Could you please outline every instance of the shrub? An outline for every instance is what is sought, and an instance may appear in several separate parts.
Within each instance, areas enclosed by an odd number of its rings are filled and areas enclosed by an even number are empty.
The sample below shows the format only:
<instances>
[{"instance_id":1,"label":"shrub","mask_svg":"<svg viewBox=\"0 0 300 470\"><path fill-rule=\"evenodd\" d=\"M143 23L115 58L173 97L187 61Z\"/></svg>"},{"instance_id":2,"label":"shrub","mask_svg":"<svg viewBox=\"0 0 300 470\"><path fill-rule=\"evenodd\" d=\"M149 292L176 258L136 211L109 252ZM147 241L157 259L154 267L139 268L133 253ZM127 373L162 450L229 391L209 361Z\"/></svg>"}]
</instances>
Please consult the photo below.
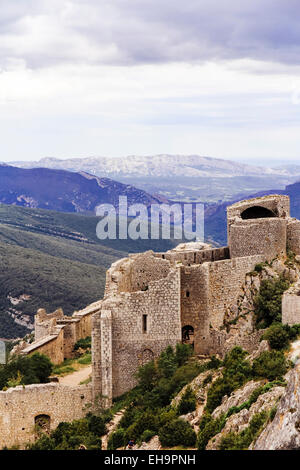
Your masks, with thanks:
<instances>
[{"instance_id":1,"label":"shrub","mask_svg":"<svg viewBox=\"0 0 300 470\"><path fill-rule=\"evenodd\" d=\"M115 432L111 433L108 440L108 450L115 450L119 448L123 447L126 445L126 441L124 429L122 428L118 428Z\"/></svg>"},{"instance_id":2,"label":"shrub","mask_svg":"<svg viewBox=\"0 0 300 470\"><path fill-rule=\"evenodd\" d=\"M159 438L161 443L163 447L172 447L180 445L187 447L194 447L196 442L196 435L194 431L189 423L179 418L177 418L170 421L161 428L159 430Z\"/></svg>"},{"instance_id":3,"label":"shrub","mask_svg":"<svg viewBox=\"0 0 300 470\"><path fill-rule=\"evenodd\" d=\"M165 351L162 352L158 360L158 368L163 377L168 378L169 378L175 373L177 366L176 361L176 357L173 350L171 346L168 346Z\"/></svg>"},{"instance_id":4,"label":"shrub","mask_svg":"<svg viewBox=\"0 0 300 470\"><path fill-rule=\"evenodd\" d=\"M141 442L149 442L152 438L153 437L156 435L156 432L151 430L145 430L142 435L141 438Z\"/></svg>"},{"instance_id":5,"label":"shrub","mask_svg":"<svg viewBox=\"0 0 300 470\"><path fill-rule=\"evenodd\" d=\"M185 392L182 396L178 406L178 412L180 415L184 415L193 411L196 409L196 398L195 394L191 388L192 387L187 387L186 391Z\"/></svg>"},{"instance_id":6,"label":"shrub","mask_svg":"<svg viewBox=\"0 0 300 470\"><path fill-rule=\"evenodd\" d=\"M142 390L146 391L147 390L152 390L152 389L156 383L158 378L158 375L156 367L154 361L151 361L140 367L136 375L136 376L139 381L139 386Z\"/></svg>"},{"instance_id":7,"label":"shrub","mask_svg":"<svg viewBox=\"0 0 300 470\"><path fill-rule=\"evenodd\" d=\"M262 328L266 328L275 322L281 322L282 314L282 296L285 291L290 287L290 283L281 276L279 278L270 280L263 280L261 284L259 292L255 299L254 304L257 325Z\"/></svg>"},{"instance_id":8,"label":"shrub","mask_svg":"<svg viewBox=\"0 0 300 470\"><path fill-rule=\"evenodd\" d=\"M175 360L178 367L179 367L186 363L189 358L193 353L193 351L192 346L188 344L183 344L179 343L176 345Z\"/></svg>"},{"instance_id":9,"label":"shrub","mask_svg":"<svg viewBox=\"0 0 300 470\"><path fill-rule=\"evenodd\" d=\"M263 271L264 265L263 263L260 263L256 264L256 265L254 269L255 272L260 273Z\"/></svg>"},{"instance_id":10,"label":"shrub","mask_svg":"<svg viewBox=\"0 0 300 470\"><path fill-rule=\"evenodd\" d=\"M210 439L212 438L222 430L225 424L226 420L224 415L222 415L217 419L215 421L209 413L205 413L201 420L199 424L199 430L197 438L197 446L198 450L205 450L206 447Z\"/></svg>"},{"instance_id":11,"label":"shrub","mask_svg":"<svg viewBox=\"0 0 300 470\"><path fill-rule=\"evenodd\" d=\"M253 362L252 368L254 377L261 378L266 378L272 381L273 380L280 379L287 371L287 366L286 361L284 355L281 351L265 351L257 358Z\"/></svg>"},{"instance_id":12,"label":"shrub","mask_svg":"<svg viewBox=\"0 0 300 470\"><path fill-rule=\"evenodd\" d=\"M47 383L53 367L51 362L48 357L38 353L36 353L31 356L18 356L8 363L0 368L0 389L2 389L10 383L12 384L16 381L24 385L38 383Z\"/></svg>"},{"instance_id":13,"label":"shrub","mask_svg":"<svg viewBox=\"0 0 300 470\"><path fill-rule=\"evenodd\" d=\"M288 331L287 330L282 324L279 324L275 323L277 324L272 324L264 334L262 338L267 340L271 348L277 350L281 350L287 348L288 345L290 340Z\"/></svg>"},{"instance_id":14,"label":"shrub","mask_svg":"<svg viewBox=\"0 0 300 470\"><path fill-rule=\"evenodd\" d=\"M81 348L82 349L90 349L91 347L91 337L88 337L80 339L75 343L74 348L75 351Z\"/></svg>"},{"instance_id":15,"label":"shrub","mask_svg":"<svg viewBox=\"0 0 300 470\"><path fill-rule=\"evenodd\" d=\"M261 413L255 414L251 420L249 425L246 429L239 433L229 433L222 438L219 446L219 450L243 450L247 449L253 441L257 438L260 433L263 426L267 419L268 415L266 411L262 411Z\"/></svg>"},{"instance_id":16,"label":"shrub","mask_svg":"<svg viewBox=\"0 0 300 470\"><path fill-rule=\"evenodd\" d=\"M88 430L92 433L99 436L106 434L106 428L105 421L103 417L94 415L90 413L86 416L88 423Z\"/></svg>"},{"instance_id":17,"label":"shrub","mask_svg":"<svg viewBox=\"0 0 300 470\"><path fill-rule=\"evenodd\" d=\"M69 423L64 422L60 423L56 429L48 436L42 435L34 444L27 446L31 450L78 450L80 445L85 445L88 450L101 450L102 445L101 440L98 434L91 431L91 428L94 428L94 431L99 431L99 420L92 420L92 414L87 417L79 420L75 420Z\"/></svg>"},{"instance_id":18,"label":"shrub","mask_svg":"<svg viewBox=\"0 0 300 470\"><path fill-rule=\"evenodd\" d=\"M224 395L230 395L232 391L238 388L245 383L252 373L250 363L245 360L246 352L239 347L234 347L226 356L223 364L224 366L223 375L214 382L209 389L207 395L207 399L206 410L211 413L216 407L220 405Z\"/></svg>"},{"instance_id":19,"label":"shrub","mask_svg":"<svg viewBox=\"0 0 300 470\"><path fill-rule=\"evenodd\" d=\"M135 420L128 428L126 432L126 436L127 440L132 439L138 440L144 432L144 431L148 429L152 429L157 432L158 428L158 421L157 414L149 410L147 410L139 415Z\"/></svg>"}]
</instances>

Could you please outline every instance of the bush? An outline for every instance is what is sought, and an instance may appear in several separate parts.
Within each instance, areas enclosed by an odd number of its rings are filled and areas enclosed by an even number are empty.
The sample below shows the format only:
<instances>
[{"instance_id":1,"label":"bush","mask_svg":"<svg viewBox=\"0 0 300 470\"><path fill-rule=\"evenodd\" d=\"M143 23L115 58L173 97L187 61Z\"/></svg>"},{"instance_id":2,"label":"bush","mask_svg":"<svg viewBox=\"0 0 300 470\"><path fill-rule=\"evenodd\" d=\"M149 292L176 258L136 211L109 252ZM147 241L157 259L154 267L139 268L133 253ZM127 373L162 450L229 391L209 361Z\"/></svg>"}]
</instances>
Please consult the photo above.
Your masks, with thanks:
<instances>
[{"instance_id":1,"label":"bush","mask_svg":"<svg viewBox=\"0 0 300 470\"><path fill-rule=\"evenodd\" d=\"M90 413L86 416L88 423L88 430L92 433L99 436L106 434L106 428L105 421L103 417L94 415Z\"/></svg>"},{"instance_id":2,"label":"bush","mask_svg":"<svg viewBox=\"0 0 300 470\"><path fill-rule=\"evenodd\" d=\"M259 292L255 299L254 304L257 326L263 328L269 327L272 323L277 322L281 322L282 316L282 296L285 291L290 287L290 283L281 276L279 278L270 280L263 280L261 284Z\"/></svg>"},{"instance_id":3,"label":"bush","mask_svg":"<svg viewBox=\"0 0 300 470\"><path fill-rule=\"evenodd\" d=\"M267 340L271 348L277 350L287 349L290 340L288 330L281 324L277 324L277 323L270 326L263 336L263 339Z\"/></svg>"},{"instance_id":4,"label":"bush","mask_svg":"<svg viewBox=\"0 0 300 470\"><path fill-rule=\"evenodd\" d=\"M280 351L265 351L257 358L253 362L252 370L253 372L253 376L259 378L266 378L272 381L272 380L281 379L283 375L287 372L287 367L286 360L283 353Z\"/></svg>"},{"instance_id":5,"label":"bush","mask_svg":"<svg viewBox=\"0 0 300 470\"><path fill-rule=\"evenodd\" d=\"M34 444L27 446L30 450L79 450L80 445L84 445L88 450L101 450L102 444L98 431L102 432L103 429L100 428L100 420L90 414L85 418L79 420L75 420L69 423L61 422L55 430L51 432L50 436L42 435Z\"/></svg>"},{"instance_id":6,"label":"bush","mask_svg":"<svg viewBox=\"0 0 300 470\"><path fill-rule=\"evenodd\" d=\"M91 347L91 337L87 337L79 340L75 343L74 348L75 351L81 348L82 349L90 349Z\"/></svg>"},{"instance_id":7,"label":"bush","mask_svg":"<svg viewBox=\"0 0 300 470\"><path fill-rule=\"evenodd\" d=\"M141 442L149 442L152 438L153 437L156 435L156 432L151 430L145 430L142 435L141 438Z\"/></svg>"},{"instance_id":8,"label":"bush","mask_svg":"<svg viewBox=\"0 0 300 470\"><path fill-rule=\"evenodd\" d=\"M187 387L186 391L185 392L182 396L178 406L178 414L183 415L184 415L193 411L196 409L196 398L195 394L191 388L192 387Z\"/></svg>"},{"instance_id":9,"label":"bush","mask_svg":"<svg viewBox=\"0 0 300 470\"><path fill-rule=\"evenodd\" d=\"M168 378L169 378L175 373L177 366L176 356L175 355L173 350L171 346L168 346L165 351L162 352L158 360L158 368L163 377Z\"/></svg>"},{"instance_id":10,"label":"bush","mask_svg":"<svg viewBox=\"0 0 300 470\"><path fill-rule=\"evenodd\" d=\"M192 346L188 344L183 344L179 343L176 345L175 360L178 367L179 367L185 364L189 358L193 353L193 351Z\"/></svg>"},{"instance_id":11,"label":"bush","mask_svg":"<svg viewBox=\"0 0 300 470\"><path fill-rule=\"evenodd\" d=\"M258 272L256 273L261 273L263 271L264 265L263 263L260 263L256 264L256 265L254 269L254 271Z\"/></svg>"},{"instance_id":12,"label":"bush","mask_svg":"<svg viewBox=\"0 0 300 470\"><path fill-rule=\"evenodd\" d=\"M158 419L157 414L152 411L148 410L137 416L135 420L129 427L126 432L126 440L134 439L136 442L140 437L147 429L151 429L157 432L158 428Z\"/></svg>"},{"instance_id":13,"label":"bush","mask_svg":"<svg viewBox=\"0 0 300 470\"><path fill-rule=\"evenodd\" d=\"M118 428L115 432L111 433L109 438L108 441L108 450L115 450L122 447L125 447L126 443L125 433L123 428Z\"/></svg>"},{"instance_id":14,"label":"bush","mask_svg":"<svg viewBox=\"0 0 300 470\"><path fill-rule=\"evenodd\" d=\"M222 438L219 446L219 450L246 450L250 445L259 435L263 426L267 419L268 415L266 411L262 411L262 412L254 415L248 427L240 433L229 433Z\"/></svg>"},{"instance_id":15,"label":"bush","mask_svg":"<svg viewBox=\"0 0 300 470\"><path fill-rule=\"evenodd\" d=\"M36 353L31 356L17 356L10 362L0 367L0 390L8 386L9 383L13 383L17 380L21 384L25 385L37 383L47 383L52 372L53 365L52 364L48 357L38 353Z\"/></svg>"},{"instance_id":16,"label":"bush","mask_svg":"<svg viewBox=\"0 0 300 470\"><path fill-rule=\"evenodd\" d=\"M205 413L200 422L199 426L199 430L197 438L197 446L198 450L205 450L208 443L211 438L212 438L222 430L225 424L225 418L222 414L218 419L214 420L210 414Z\"/></svg>"},{"instance_id":17,"label":"bush","mask_svg":"<svg viewBox=\"0 0 300 470\"><path fill-rule=\"evenodd\" d=\"M155 361L151 361L140 367L136 375L136 376L139 381L139 386L143 391L152 390L156 383L158 378L158 374L156 366L154 362Z\"/></svg>"},{"instance_id":18,"label":"bush","mask_svg":"<svg viewBox=\"0 0 300 470\"><path fill-rule=\"evenodd\" d=\"M159 438L161 443L163 447L172 447L180 445L187 447L194 447L196 442L196 435L190 424L179 418L177 418L170 421L161 428L159 430Z\"/></svg>"},{"instance_id":19,"label":"bush","mask_svg":"<svg viewBox=\"0 0 300 470\"><path fill-rule=\"evenodd\" d=\"M232 391L233 391L241 386L248 380L252 373L250 363L245 360L246 352L239 347L234 347L226 356L223 364L224 366L222 377L218 378L211 386L208 391L207 398L206 410L210 413L221 404L222 398L226 395L230 395Z\"/></svg>"}]
</instances>

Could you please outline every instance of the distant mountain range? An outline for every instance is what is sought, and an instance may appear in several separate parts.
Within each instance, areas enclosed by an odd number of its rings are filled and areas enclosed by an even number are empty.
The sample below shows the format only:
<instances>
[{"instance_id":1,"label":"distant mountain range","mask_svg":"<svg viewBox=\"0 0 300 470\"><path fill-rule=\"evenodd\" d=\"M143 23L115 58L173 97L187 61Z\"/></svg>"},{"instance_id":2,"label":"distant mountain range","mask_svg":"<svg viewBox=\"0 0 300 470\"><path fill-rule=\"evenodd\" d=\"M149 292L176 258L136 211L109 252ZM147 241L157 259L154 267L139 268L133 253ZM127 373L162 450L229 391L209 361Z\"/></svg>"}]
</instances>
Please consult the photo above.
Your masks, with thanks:
<instances>
[{"instance_id":1,"label":"distant mountain range","mask_svg":"<svg viewBox=\"0 0 300 470\"><path fill-rule=\"evenodd\" d=\"M146 191L151 194L160 194L171 200L214 202L227 200L242 197L253 192L271 189L275 187L282 189L287 185L300 179L300 165L289 165L276 168L254 166L240 163L233 161L195 155L163 155L150 156L129 156L121 158L94 157L82 158L71 158L62 160L55 158L44 158L38 161L27 162L18 161L11 164L24 168L32 168L43 167L51 169L61 169L76 172L83 171L96 176L115 179L124 183L133 185Z\"/></svg>"},{"instance_id":2,"label":"distant mountain range","mask_svg":"<svg viewBox=\"0 0 300 470\"><path fill-rule=\"evenodd\" d=\"M141 203L147 206L154 203L161 203L167 199L159 196L153 196L142 190L136 188L131 185L119 183L108 178L101 178L90 175L84 172L77 173L63 170L55 170L43 168L24 169L6 165L0 165L0 203L11 204L25 207L51 209L56 211L73 212L94 212L96 207L100 204L105 203L110 203L117 207L119 196L127 196L128 204Z\"/></svg>"}]
</instances>

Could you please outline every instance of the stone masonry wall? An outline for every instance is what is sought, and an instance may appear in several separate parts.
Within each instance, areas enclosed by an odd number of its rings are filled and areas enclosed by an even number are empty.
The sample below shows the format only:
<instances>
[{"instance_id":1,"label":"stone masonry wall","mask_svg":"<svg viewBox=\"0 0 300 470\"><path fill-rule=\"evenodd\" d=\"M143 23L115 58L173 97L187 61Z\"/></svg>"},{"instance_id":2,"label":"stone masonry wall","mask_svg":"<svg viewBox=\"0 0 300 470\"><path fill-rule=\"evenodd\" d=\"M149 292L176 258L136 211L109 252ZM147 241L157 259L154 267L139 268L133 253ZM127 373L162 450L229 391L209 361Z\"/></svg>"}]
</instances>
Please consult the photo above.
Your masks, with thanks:
<instances>
[{"instance_id":1,"label":"stone masonry wall","mask_svg":"<svg viewBox=\"0 0 300 470\"><path fill-rule=\"evenodd\" d=\"M46 415L50 417L50 429L54 430L60 422L65 421L67 422L84 417L92 400L91 386L89 385L74 387L69 387L51 383L47 384L39 384L13 388L4 392L0 390L0 448L18 445L22 448L29 442L33 442L35 438L35 417L39 415Z\"/></svg>"},{"instance_id":2,"label":"stone masonry wall","mask_svg":"<svg viewBox=\"0 0 300 470\"><path fill-rule=\"evenodd\" d=\"M300 255L300 221L295 219L296 220L292 219L291 220L288 224L287 231L287 241L288 249L295 253L296 255Z\"/></svg>"},{"instance_id":3,"label":"stone masonry wall","mask_svg":"<svg viewBox=\"0 0 300 470\"><path fill-rule=\"evenodd\" d=\"M220 353L222 347L221 343L215 342L212 344L210 336L210 326L216 329L220 328L223 324L225 313L231 306L236 303L244 283L246 274L250 272L254 269L255 265L265 260L263 256L253 256L238 259L218 261L213 263L205 263L202 265L196 265L181 268L181 318L182 326L191 325L194 329L194 346L196 354Z\"/></svg>"},{"instance_id":4,"label":"stone masonry wall","mask_svg":"<svg viewBox=\"0 0 300 470\"><path fill-rule=\"evenodd\" d=\"M256 256L246 257L236 259L221 261L209 264L209 286L208 290L209 294L209 307L208 314L210 319L210 323L213 328L219 328L223 324L225 312L234 304L236 304L238 297L241 293L242 288L245 282L246 274L254 270L256 264L265 261L265 257L257 254Z\"/></svg>"},{"instance_id":5,"label":"stone masonry wall","mask_svg":"<svg viewBox=\"0 0 300 470\"><path fill-rule=\"evenodd\" d=\"M53 364L59 364L63 362L65 357L64 352L64 333L61 327L55 335L48 336L43 339L33 343L27 347L22 351L22 354L30 355L35 353L39 353L48 356Z\"/></svg>"},{"instance_id":6,"label":"stone masonry wall","mask_svg":"<svg viewBox=\"0 0 300 470\"><path fill-rule=\"evenodd\" d=\"M291 326L296 324L300 324L300 285L298 284L293 286L286 292L284 294L282 298L282 323L287 324Z\"/></svg>"},{"instance_id":7,"label":"stone masonry wall","mask_svg":"<svg viewBox=\"0 0 300 470\"><path fill-rule=\"evenodd\" d=\"M271 260L278 256L283 256L286 254L287 238L287 222L285 219L273 218L267 219L238 220L231 225L229 231L229 242L231 258L235 258L248 256L252 256L256 254L263 254L267 260Z\"/></svg>"},{"instance_id":8,"label":"stone masonry wall","mask_svg":"<svg viewBox=\"0 0 300 470\"><path fill-rule=\"evenodd\" d=\"M96 375L93 379L93 386L98 387L94 394L108 394L109 386L113 397L119 396L132 388L137 384L134 376L140 365L157 356L170 344L174 346L181 340L180 297L180 270L173 267L166 278L149 282L147 290L130 293L122 293L103 302L101 316L95 316L94 325L101 333L101 340L93 344L93 363ZM112 358L102 358L105 350L102 344L109 342L109 328L101 328L102 316L107 316L107 311L111 312L112 336ZM110 359L112 364L112 384L110 385L110 375L104 377L104 370L102 364L102 359L109 366ZM145 330L144 315L146 315L146 332ZM95 339L94 330L92 339Z\"/></svg>"}]
</instances>

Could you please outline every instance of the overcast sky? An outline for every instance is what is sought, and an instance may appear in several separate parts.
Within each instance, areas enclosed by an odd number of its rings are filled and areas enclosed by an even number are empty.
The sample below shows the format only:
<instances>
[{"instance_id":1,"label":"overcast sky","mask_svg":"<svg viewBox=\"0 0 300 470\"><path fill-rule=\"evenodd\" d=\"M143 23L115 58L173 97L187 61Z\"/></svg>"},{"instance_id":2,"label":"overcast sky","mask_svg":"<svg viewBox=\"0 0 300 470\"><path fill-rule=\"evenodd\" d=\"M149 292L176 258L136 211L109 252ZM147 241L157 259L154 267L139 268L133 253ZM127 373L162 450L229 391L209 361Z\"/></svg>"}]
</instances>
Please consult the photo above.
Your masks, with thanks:
<instances>
[{"instance_id":1,"label":"overcast sky","mask_svg":"<svg viewBox=\"0 0 300 470\"><path fill-rule=\"evenodd\" d=\"M196 154L258 162L267 159L300 160L300 4L298 0L157 0L0 0L0 138L0 161L28 160L51 156L60 158L94 156L150 155L159 153Z\"/></svg>"}]
</instances>

